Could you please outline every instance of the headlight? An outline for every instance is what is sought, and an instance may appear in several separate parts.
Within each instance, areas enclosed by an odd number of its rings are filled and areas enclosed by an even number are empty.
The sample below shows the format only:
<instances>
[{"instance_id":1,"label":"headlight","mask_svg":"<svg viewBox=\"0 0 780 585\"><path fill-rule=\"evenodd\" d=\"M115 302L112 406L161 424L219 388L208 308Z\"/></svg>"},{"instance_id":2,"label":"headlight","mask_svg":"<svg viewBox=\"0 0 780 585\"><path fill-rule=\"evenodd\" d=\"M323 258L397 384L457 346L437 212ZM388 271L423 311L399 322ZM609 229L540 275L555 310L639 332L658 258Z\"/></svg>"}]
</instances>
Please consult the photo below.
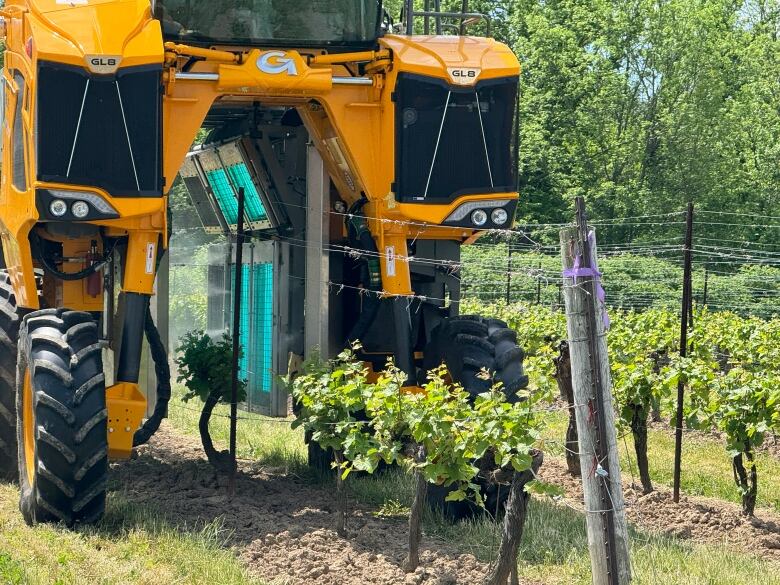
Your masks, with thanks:
<instances>
[{"instance_id":1,"label":"headlight","mask_svg":"<svg viewBox=\"0 0 780 585\"><path fill-rule=\"evenodd\" d=\"M77 201L72 205L71 210L74 216L79 219L85 219L89 214L90 209L88 204L82 201Z\"/></svg>"},{"instance_id":2,"label":"headlight","mask_svg":"<svg viewBox=\"0 0 780 585\"><path fill-rule=\"evenodd\" d=\"M56 217L61 217L66 214L68 209L67 205L64 200L58 199L54 199L50 204L49 209L52 215Z\"/></svg>"},{"instance_id":3,"label":"headlight","mask_svg":"<svg viewBox=\"0 0 780 585\"><path fill-rule=\"evenodd\" d=\"M471 219L473 224L479 227L483 226L487 223L488 217L486 212L482 209L478 209L471 214Z\"/></svg>"},{"instance_id":4,"label":"headlight","mask_svg":"<svg viewBox=\"0 0 780 585\"><path fill-rule=\"evenodd\" d=\"M492 222L496 225L503 225L507 223L508 219L508 214L506 210L501 208L493 210L491 214L491 218Z\"/></svg>"}]
</instances>

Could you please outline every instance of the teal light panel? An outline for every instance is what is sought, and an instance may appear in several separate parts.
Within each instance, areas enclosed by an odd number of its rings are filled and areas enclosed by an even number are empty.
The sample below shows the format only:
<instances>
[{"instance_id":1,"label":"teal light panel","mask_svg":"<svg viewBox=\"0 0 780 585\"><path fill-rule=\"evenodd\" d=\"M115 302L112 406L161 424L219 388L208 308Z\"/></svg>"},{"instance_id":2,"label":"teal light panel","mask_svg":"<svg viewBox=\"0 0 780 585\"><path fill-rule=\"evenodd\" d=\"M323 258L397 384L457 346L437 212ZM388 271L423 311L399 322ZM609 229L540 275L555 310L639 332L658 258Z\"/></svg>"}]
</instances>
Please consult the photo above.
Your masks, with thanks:
<instances>
[{"instance_id":1,"label":"teal light panel","mask_svg":"<svg viewBox=\"0 0 780 585\"><path fill-rule=\"evenodd\" d=\"M267 220L267 214L248 170L245 164L241 163L226 168L231 180L237 189L243 187L245 191L245 204L246 214L251 222L263 221Z\"/></svg>"},{"instance_id":2,"label":"teal light panel","mask_svg":"<svg viewBox=\"0 0 780 585\"><path fill-rule=\"evenodd\" d=\"M238 211L238 204L236 198L225 171L221 169L206 172L207 179L213 191L226 222L230 225L237 225Z\"/></svg>"}]
</instances>

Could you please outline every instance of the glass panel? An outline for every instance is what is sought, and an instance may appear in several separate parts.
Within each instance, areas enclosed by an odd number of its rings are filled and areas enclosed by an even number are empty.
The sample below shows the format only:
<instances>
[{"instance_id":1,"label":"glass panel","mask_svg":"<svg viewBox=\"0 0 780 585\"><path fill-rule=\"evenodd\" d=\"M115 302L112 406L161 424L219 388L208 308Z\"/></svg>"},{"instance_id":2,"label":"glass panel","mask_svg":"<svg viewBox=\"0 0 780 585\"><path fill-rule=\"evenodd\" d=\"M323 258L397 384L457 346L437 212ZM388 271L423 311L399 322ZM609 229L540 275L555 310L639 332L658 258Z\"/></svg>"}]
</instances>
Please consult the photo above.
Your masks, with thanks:
<instances>
[{"instance_id":1,"label":"glass panel","mask_svg":"<svg viewBox=\"0 0 780 585\"><path fill-rule=\"evenodd\" d=\"M40 180L104 188L115 196L161 196L161 96L160 91L161 73L158 67L123 68L114 76L91 76L81 68L42 62L39 66L37 119L42 139L37 141L38 175Z\"/></svg>"},{"instance_id":2,"label":"glass panel","mask_svg":"<svg viewBox=\"0 0 780 585\"><path fill-rule=\"evenodd\" d=\"M14 80L18 89L16 96L16 101L13 128L12 175L13 184L16 189L20 191L26 191L27 189L25 162L26 163L24 143L24 131L22 114L24 98L26 91L26 83L24 78L20 73L14 72Z\"/></svg>"},{"instance_id":3,"label":"glass panel","mask_svg":"<svg viewBox=\"0 0 780 585\"><path fill-rule=\"evenodd\" d=\"M473 89L448 86L444 81L405 76L399 80L399 98L396 112L398 125L397 188L399 198L420 201L432 199L450 199L467 194L515 191L515 166L512 162L512 150L514 107L516 102L517 82L515 78L483 82Z\"/></svg>"},{"instance_id":4,"label":"glass panel","mask_svg":"<svg viewBox=\"0 0 780 585\"><path fill-rule=\"evenodd\" d=\"M377 0L159 0L156 4L156 16L161 20L165 36L169 39L197 41L221 44L244 44L248 45L265 44L290 44L294 45L367 43L377 39L381 2Z\"/></svg>"}]
</instances>

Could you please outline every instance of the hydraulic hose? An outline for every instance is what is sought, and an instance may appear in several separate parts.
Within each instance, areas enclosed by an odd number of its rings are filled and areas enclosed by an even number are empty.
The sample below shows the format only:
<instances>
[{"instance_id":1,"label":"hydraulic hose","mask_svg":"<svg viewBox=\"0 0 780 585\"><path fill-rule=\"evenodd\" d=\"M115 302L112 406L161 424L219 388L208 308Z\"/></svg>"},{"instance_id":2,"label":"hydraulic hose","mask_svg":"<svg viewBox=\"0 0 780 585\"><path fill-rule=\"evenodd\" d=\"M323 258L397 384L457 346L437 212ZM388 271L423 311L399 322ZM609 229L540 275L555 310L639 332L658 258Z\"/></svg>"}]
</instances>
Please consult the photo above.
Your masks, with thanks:
<instances>
[{"instance_id":1,"label":"hydraulic hose","mask_svg":"<svg viewBox=\"0 0 780 585\"><path fill-rule=\"evenodd\" d=\"M359 213L366 200L362 200L353 206L347 218L347 225L350 243L362 251L366 252L365 265L361 278L361 283L365 288L373 293L379 293L382 288L382 283L377 246L367 224L366 217ZM360 340L367 332L375 320L379 311L381 300L378 294L368 294L363 301L363 308L357 320L353 326L347 338L349 343Z\"/></svg>"},{"instance_id":2,"label":"hydraulic hose","mask_svg":"<svg viewBox=\"0 0 780 585\"><path fill-rule=\"evenodd\" d=\"M155 365L155 372L157 380L157 401L153 413L136 432L134 436L133 445L135 447L145 444L156 433L163 419L167 418L169 401L171 396L171 376L167 352L152 317L151 309L147 308L145 323L145 335L150 347L152 359Z\"/></svg>"}]
</instances>

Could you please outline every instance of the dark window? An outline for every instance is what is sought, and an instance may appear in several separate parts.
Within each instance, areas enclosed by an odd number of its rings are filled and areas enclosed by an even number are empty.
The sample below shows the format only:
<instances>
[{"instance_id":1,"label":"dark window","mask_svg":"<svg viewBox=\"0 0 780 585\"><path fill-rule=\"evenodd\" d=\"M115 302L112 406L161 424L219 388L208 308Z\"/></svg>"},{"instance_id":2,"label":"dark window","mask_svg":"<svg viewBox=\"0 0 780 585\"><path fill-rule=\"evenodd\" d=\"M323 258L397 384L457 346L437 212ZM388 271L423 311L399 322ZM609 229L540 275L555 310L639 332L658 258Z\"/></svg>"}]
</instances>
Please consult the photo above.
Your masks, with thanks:
<instances>
[{"instance_id":1,"label":"dark window","mask_svg":"<svg viewBox=\"0 0 780 585\"><path fill-rule=\"evenodd\" d=\"M41 180L103 188L114 196L160 196L162 187L161 126L161 71L159 67L143 67L122 69L114 76L95 76L79 68L43 63L39 66L38 123L38 175Z\"/></svg>"},{"instance_id":2,"label":"dark window","mask_svg":"<svg viewBox=\"0 0 780 585\"><path fill-rule=\"evenodd\" d=\"M465 194L511 192L516 190L515 176L517 171L512 150L514 135L514 121L518 78L508 78L484 81L473 88L451 86L443 81L411 75L401 75L398 82L396 111L398 132L396 160L396 189L399 200L448 200Z\"/></svg>"},{"instance_id":3,"label":"dark window","mask_svg":"<svg viewBox=\"0 0 780 585\"><path fill-rule=\"evenodd\" d=\"M376 0L159 0L156 2L155 15L161 22L166 39L217 44L305 46L336 44L372 44L378 36L382 3Z\"/></svg>"},{"instance_id":4,"label":"dark window","mask_svg":"<svg viewBox=\"0 0 780 585\"><path fill-rule=\"evenodd\" d=\"M13 127L12 173L13 186L19 191L27 191L24 128L22 116L24 100L26 91L26 83L24 78L20 73L14 72L14 80L18 90L16 96L16 100Z\"/></svg>"}]
</instances>

